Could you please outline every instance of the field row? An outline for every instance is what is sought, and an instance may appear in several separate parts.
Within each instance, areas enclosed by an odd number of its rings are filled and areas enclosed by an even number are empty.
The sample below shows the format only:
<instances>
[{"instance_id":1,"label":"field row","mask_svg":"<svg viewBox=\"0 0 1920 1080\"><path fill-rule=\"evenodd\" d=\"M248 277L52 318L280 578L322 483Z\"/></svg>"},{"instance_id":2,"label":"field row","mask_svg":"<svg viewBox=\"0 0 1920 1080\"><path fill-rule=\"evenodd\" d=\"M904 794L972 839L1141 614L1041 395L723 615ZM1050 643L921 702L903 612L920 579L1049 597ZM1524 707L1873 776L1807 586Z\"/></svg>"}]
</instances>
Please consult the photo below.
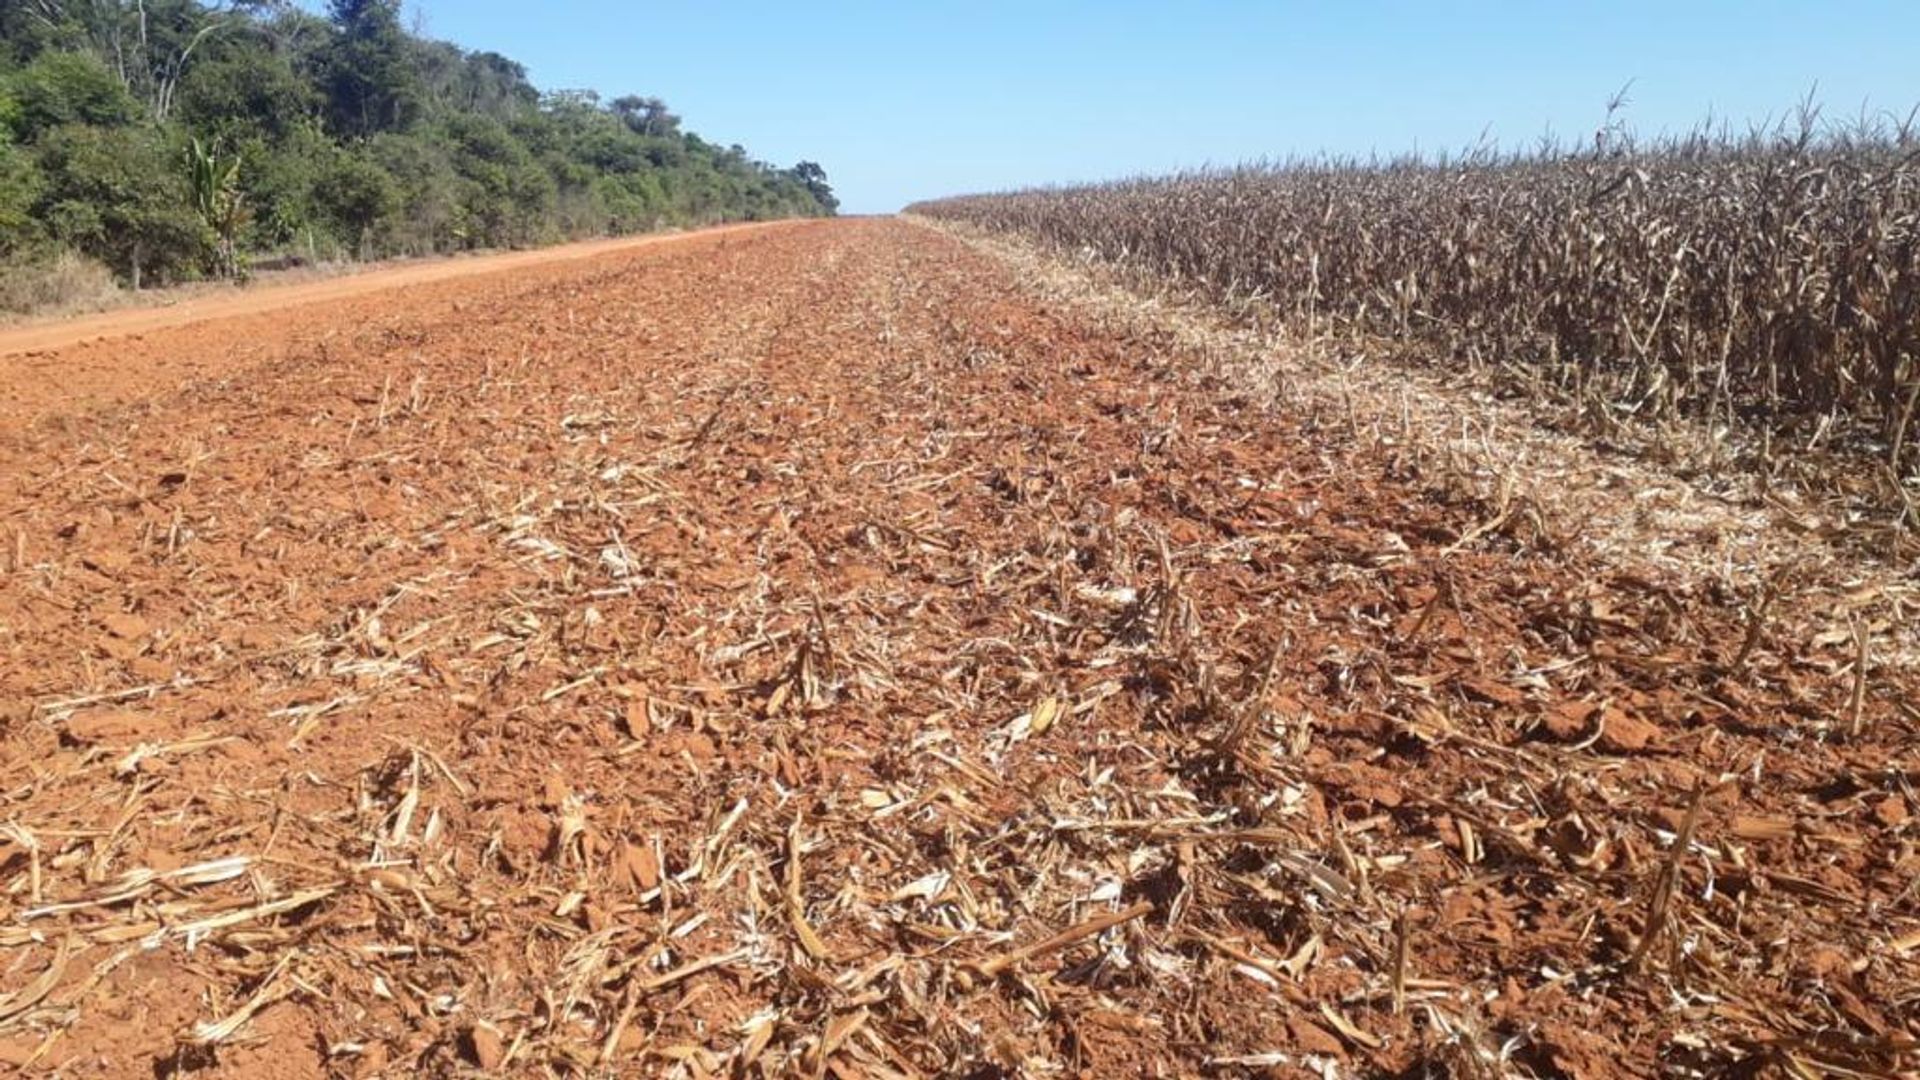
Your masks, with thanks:
<instances>
[{"instance_id":1,"label":"field row","mask_svg":"<svg viewBox=\"0 0 1920 1080\"><path fill-rule=\"evenodd\" d=\"M1623 422L1685 420L1724 452L1773 469L1815 452L1843 450L1846 463L1827 473L1853 496L1920 520L1920 157L1907 133L1867 131L1846 136L1701 137L1639 149L1615 134L1588 152L1453 162L1329 163L1231 169L1089 186L958 198L917 205L917 214L1011 232L1265 308L1310 333L1332 328L1385 336L1524 392L1573 406L1592 427L1609 434Z\"/></svg>"}]
</instances>

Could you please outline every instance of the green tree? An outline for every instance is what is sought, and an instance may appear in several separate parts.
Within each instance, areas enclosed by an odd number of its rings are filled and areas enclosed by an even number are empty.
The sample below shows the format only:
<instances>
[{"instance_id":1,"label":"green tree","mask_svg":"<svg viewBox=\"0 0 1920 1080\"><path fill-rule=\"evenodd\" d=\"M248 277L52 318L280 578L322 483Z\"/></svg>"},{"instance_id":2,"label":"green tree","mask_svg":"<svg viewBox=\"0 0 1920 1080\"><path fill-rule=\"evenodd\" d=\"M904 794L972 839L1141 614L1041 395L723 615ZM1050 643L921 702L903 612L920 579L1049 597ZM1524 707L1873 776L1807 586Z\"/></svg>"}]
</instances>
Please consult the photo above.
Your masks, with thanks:
<instances>
[{"instance_id":1,"label":"green tree","mask_svg":"<svg viewBox=\"0 0 1920 1080\"><path fill-rule=\"evenodd\" d=\"M401 26L399 0L330 0L329 13L338 35L320 56L321 75L332 129L348 137L363 137L380 132L406 129L418 118L425 96L413 63L412 41Z\"/></svg>"},{"instance_id":2,"label":"green tree","mask_svg":"<svg viewBox=\"0 0 1920 1080\"><path fill-rule=\"evenodd\" d=\"M21 114L20 105L12 90L11 81L6 75L0 73L0 144L10 143L15 140Z\"/></svg>"},{"instance_id":3,"label":"green tree","mask_svg":"<svg viewBox=\"0 0 1920 1080\"><path fill-rule=\"evenodd\" d=\"M19 35L15 49L25 55L46 51L83 51L107 65L128 94L138 102L150 118L163 122L169 118L178 84L204 46L227 30L250 24L247 13L265 6L261 0L233 0L217 9L195 0L24 0L15 0L9 7L26 7L26 17L18 31L1 21L0 25Z\"/></svg>"},{"instance_id":4,"label":"green tree","mask_svg":"<svg viewBox=\"0 0 1920 1080\"><path fill-rule=\"evenodd\" d=\"M185 76L179 90L175 116L193 131L234 142L255 136L276 142L283 141L318 112L323 99L295 70L289 56L255 45L245 48L228 48L202 61Z\"/></svg>"},{"instance_id":5,"label":"green tree","mask_svg":"<svg viewBox=\"0 0 1920 1080\"><path fill-rule=\"evenodd\" d=\"M70 124L47 133L40 144L39 162L46 181L35 211L58 239L113 266L136 289L155 276L168 281L189 274L201 261L207 249L207 230L191 211L178 150L157 130L141 127L104 128Z\"/></svg>"},{"instance_id":6,"label":"green tree","mask_svg":"<svg viewBox=\"0 0 1920 1080\"><path fill-rule=\"evenodd\" d=\"M800 161L791 171L792 176L800 182L823 212L830 214L837 210L839 202L828 182L826 171L817 163L810 161Z\"/></svg>"},{"instance_id":7,"label":"green tree","mask_svg":"<svg viewBox=\"0 0 1920 1080\"><path fill-rule=\"evenodd\" d=\"M557 185L552 175L542 168L528 149L505 125L487 116L464 114L447 118L440 130L450 147L450 159L455 172L466 182L461 202L467 239L472 246L518 246L539 240L544 220L557 198Z\"/></svg>"},{"instance_id":8,"label":"green tree","mask_svg":"<svg viewBox=\"0 0 1920 1080\"><path fill-rule=\"evenodd\" d=\"M678 133L681 118L669 111L667 104L659 98L636 95L628 95L615 99L611 104L611 109L626 125L636 133L654 137L665 137Z\"/></svg>"},{"instance_id":9,"label":"green tree","mask_svg":"<svg viewBox=\"0 0 1920 1080\"><path fill-rule=\"evenodd\" d=\"M290 131L284 138L274 142L257 135L238 139L232 144L234 153L240 160L239 181L250 212L243 231L243 246L253 251L294 245L316 255L323 239L331 250L333 234L316 207L315 192L339 148L320 130L317 122L310 121Z\"/></svg>"},{"instance_id":10,"label":"green tree","mask_svg":"<svg viewBox=\"0 0 1920 1080\"><path fill-rule=\"evenodd\" d=\"M374 232L384 218L394 213L400 205L400 194L392 175L361 153L338 151L314 188L317 211L331 225L333 235L350 245L360 257L367 257L376 250Z\"/></svg>"},{"instance_id":11,"label":"green tree","mask_svg":"<svg viewBox=\"0 0 1920 1080\"><path fill-rule=\"evenodd\" d=\"M503 55L415 37L403 28L398 0L0 0L0 260L38 259L63 243L105 260L131 282L239 268L245 253L303 247L310 253L421 253L709 222L832 212L832 193L817 165L782 170L687 131L661 98L633 94L605 104L591 89L540 94L520 64Z\"/></svg>"},{"instance_id":12,"label":"green tree","mask_svg":"<svg viewBox=\"0 0 1920 1080\"><path fill-rule=\"evenodd\" d=\"M420 74L425 94L435 112L442 115L452 112L478 113L504 120L538 106L539 93L530 82L522 65L494 52L467 53L454 44L443 42L418 42L415 51L415 65Z\"/></svg>"},{"instance_id":13,"label":"green tree","mask_svg":"<svg viewBox=\"0 0 1920 1080\"><path fill-rule=\"evenodd\" d=\"M41 231L34 210L42 195L45 181L30 154L4 141L0 141L0 259L13 258L31 249L41 238Z\"/></svg>"},{"instance_id":14,"label":"green tree","mask_svg":"<svg viewBox=\"0 0 1920 1080\"><path fill-rule=\"evenodd\" d=\"M448 146L431 131L402 134L389 132L370 141L367 148L370 155L393 180L406 213L395 215L382 237L385 251L418 254L466 246L465 222L461 202L466 184L453 169Z\"/></svg>"},{"instance_id":15,"label":"green tree","mask_svg":"<svg viewBox=\"0 0 1920 1080\"><path fill-rule=\"evenodd\" d=\"M7 78L7 95L13 100L13 128L21 142L34 142L51 129L70 124L117 125L132 122L139 113L139 104L129 95L119 78L94 56L72 52L44 52Z\"/></svg>"}]
</instances>

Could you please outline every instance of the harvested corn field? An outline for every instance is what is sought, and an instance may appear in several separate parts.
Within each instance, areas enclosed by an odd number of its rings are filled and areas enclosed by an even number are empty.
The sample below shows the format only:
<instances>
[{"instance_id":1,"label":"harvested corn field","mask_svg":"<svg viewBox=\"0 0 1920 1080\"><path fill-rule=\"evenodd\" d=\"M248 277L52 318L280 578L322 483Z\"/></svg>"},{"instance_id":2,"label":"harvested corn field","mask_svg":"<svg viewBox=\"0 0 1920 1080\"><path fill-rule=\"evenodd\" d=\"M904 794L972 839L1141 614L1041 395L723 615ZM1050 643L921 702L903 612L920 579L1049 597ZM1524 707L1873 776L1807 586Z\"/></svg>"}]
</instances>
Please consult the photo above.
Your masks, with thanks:
<instances>
[{"instance_id":1,"label":"harvested corn field","mask_svg":"<svg viewBox=\"0 0 1920 1080\"><path fill-rule=\"evenodd\" d=\"M1920 1068L1920 876L1911 579L1801 541L1791 560L1702 514L1650 559L1532 508L1526 474L1482 491L1381 403L1264 391L1265 365L1058 289L999 250L897 219L853 219L735 232L0 361L20 376L0 446L0 1061L62 1076L1322 1076L1889 1075ZM1591 490L1595 521L1645 489Z\"/></svg>"}]
</instances>

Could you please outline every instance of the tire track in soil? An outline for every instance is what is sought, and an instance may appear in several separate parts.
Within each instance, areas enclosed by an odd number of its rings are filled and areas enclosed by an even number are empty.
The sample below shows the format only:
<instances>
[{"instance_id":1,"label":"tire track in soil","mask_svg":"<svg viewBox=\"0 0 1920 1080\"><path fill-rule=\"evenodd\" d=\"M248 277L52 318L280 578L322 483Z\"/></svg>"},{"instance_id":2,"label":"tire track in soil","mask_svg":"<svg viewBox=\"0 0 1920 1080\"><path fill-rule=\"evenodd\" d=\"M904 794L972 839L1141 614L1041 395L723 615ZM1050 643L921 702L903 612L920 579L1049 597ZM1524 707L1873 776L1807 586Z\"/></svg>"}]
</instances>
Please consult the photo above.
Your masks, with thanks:
<instances>
[{"instance_id":1,"label":"tire track in soil","mask_svg":"<svg viewBox=\"0 0 1920 1080\"><path fill-rule=\"evenodd\" d=\"M1443 501L1403 462L1296 417L1263 415L1188 358L1031 300L1008 269L943 236L894 220L854 220L594 260L520 281L472 280L425 303L368 300L324 335L208 325L147 340L139 356L216 343L250 358L181 394L130 372L125 404L44 419L0 445L0 702L0 1059L79 1076L556 1073L991 1075L1393 1074L1427 1067L1609 1077L1793 1060L1873 1071L1908 1065L1916 1002L1912 725L1891 685L1861 697L1859 738L1837 737L1853 707L1845 642L1743 642L1745 625L1712 595L1657 595L1632 577L1482 526L1487 508ZM1632 971L1656 896L1672 900Z\"/></svg>"}]
</instances>

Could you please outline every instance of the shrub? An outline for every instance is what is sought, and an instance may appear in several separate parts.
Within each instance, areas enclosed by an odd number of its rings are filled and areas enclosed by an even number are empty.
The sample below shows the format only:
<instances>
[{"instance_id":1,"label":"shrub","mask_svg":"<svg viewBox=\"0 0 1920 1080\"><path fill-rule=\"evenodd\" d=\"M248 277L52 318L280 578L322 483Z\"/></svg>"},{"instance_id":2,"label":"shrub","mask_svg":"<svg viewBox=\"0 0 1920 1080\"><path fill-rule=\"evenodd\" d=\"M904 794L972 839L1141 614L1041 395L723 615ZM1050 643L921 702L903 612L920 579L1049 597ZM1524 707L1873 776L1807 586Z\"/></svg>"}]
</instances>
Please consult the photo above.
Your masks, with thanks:
<instances>
[{"instance_id":1,"label":"shrub","mask_svg":"<svg viewBox=\"0 0 1920 1080\"><path fill-rule=\"evenodd\" d=\"M11 257L35 244L40 238L39 226L33 212L44 188L44 180L30 155L0 141L0 259Z\"/></svg>"},{"instance_id":2,"label":"shrub","mask_svg":"<svg viewBox=\"0 0 1920 1080\"><path fill-rule=\"evenodd\" d=\"M400 205L400 192L391 175L361 153L342 151L337 153L314 187L314 200L321 217L329 223L334 234L363 257L373 254L375 227Z\"/></svg>"},{"instance_id":3,"label":"shrub","mask_svg":"<svg viewBox=\"0 0 1920 1080\"><path fill-rule=\"evenodd\" d=\"M184 152L157 131L146 128L107 128L68 126L49 132L38 149L46 186L37 208L54 237L119 269L132 286L138 289L149 276L175 281L202 266L211 245L208 230L193 212L182 163Z\"/></svg>"}]
</instances>

